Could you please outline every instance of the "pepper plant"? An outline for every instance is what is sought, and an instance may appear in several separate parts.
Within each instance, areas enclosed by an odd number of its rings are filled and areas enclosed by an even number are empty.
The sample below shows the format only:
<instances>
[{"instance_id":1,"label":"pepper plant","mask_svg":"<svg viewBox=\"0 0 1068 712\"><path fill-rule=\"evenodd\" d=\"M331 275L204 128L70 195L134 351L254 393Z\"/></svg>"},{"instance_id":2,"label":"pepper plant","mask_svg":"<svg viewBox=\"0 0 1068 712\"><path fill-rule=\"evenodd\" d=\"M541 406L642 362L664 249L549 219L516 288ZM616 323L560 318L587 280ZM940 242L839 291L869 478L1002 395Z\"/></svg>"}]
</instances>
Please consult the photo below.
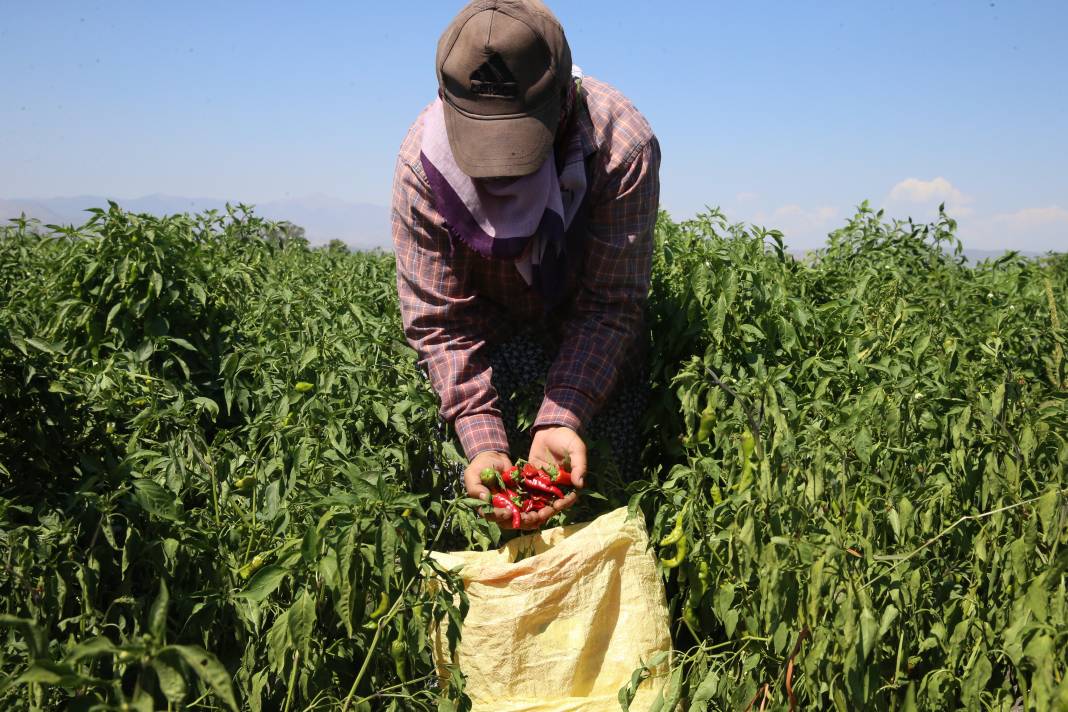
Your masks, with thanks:
<instances>
[{"instance_id":1,"label":"pepper plant","mask_svg":"<svg viewBox=\"0 0 1068 712\"><path fill-rule=\"evenodd\" d=\"M402 336L392 255L311 247L292 226L261 221L245 205L193 216L136 216L113 204L90 212L84 226L45 226L20 219L0 231L0 702L4 709L394 710L466 709L461 670L434 671L426 638L433 625L458 642L466 606L460 579L427 556L432 549L493 547L505 536L457 495L462 461L454 435L439 420L436 397ZM605 443L591 442L591 489L554 523L580 520L624 502L651 527L668 593L675 650L659 709L1055 710L1068 708L1068 545L1068 362L1065 358L1068 256L1006 257L976 264L964 260L952 218L926 225L894 221L864 205L818 252L791 256L777 231L730 223L716 210L678 224L661 215L648 313L652 396L643 423L643 477L631 484L596 476ZM623 709L657 661L648 661L619 693ZM517 408L536 412L538 393L531 392Z\"/></svg>"}]
</instances>

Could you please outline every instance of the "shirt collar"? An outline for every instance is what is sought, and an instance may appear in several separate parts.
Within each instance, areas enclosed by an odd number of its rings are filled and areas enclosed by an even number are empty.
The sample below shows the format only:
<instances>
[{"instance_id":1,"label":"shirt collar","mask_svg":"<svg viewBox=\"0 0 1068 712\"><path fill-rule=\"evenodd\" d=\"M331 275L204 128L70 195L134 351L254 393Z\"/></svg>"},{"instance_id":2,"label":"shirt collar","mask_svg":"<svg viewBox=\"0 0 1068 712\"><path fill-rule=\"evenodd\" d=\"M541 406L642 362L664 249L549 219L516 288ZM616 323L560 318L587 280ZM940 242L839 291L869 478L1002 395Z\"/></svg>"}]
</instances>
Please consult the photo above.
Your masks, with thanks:
<instances>
[{"instance_id":1,"label":"shirt collar","mask_svg":"<svg viewBox=\"0 0 1068 712\"><path fill-rule=\"evenodd\" d=\"M579 114L576 120L576 130L582 143L583 149L583 156L588 157L598 150L596 145L594 129L592 121L586 101L585 96L581 96L581 100L577 104Z\"/></svg>"}]
</instances>

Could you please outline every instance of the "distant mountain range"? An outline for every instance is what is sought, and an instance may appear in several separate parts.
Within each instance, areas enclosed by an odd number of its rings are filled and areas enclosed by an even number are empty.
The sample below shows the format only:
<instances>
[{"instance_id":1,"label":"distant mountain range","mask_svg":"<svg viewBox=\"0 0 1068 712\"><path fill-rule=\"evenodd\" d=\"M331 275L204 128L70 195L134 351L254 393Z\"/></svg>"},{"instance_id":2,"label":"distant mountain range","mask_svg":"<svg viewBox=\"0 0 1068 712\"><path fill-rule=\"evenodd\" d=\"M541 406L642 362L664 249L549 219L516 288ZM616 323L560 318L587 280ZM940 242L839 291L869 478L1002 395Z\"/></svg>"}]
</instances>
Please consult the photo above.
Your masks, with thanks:
<instances>
[{"instance_id":1,"label":"distant mountain range","mask_svg":"<svg viewBox=\"0 0 1068 712\"><path fill-rule=\"evenodd\" d=\"M392 249L388 208L367 203L353 203L320 194L310 196L255 203L255 214L273 220L286 220L305 229L305 235L312 244L324 244L333 239L341 239L355 249ZM86 195L81 196L35 199L0 199L0 223L24 214L50 224L82 224L87 220L86 208L107 207L108 197ZM155 194L132 199L113 199L122 207L133 212L161 215L181 213L196 213L211 209L222 209L227 201L213 198L195 198Z\"/></svg>"},{"instance_id":2,"label":"distant mountain range","mask_svg":"<svg viewBox=\"0 0 1068 712\"><path fill-rule=\"evenodd\" d=\"M304 228L306 237L314 245L325 244L333 239L339 239L356 249L392 249L388 207L365 203L353 203L321 194L314 194L310 196L255 203L255 214L274 220L285 220ZM0 225L22 214L39 219L43 223L80 225L87 220L86 208L107 206L108 197L86 195L82 196L35 199L0 199ZM119 205L130 211L158 215L201 212L210 209L223 209L226 201L212 198L195 198L155 194L133 199L115 199ZM971 263L999 257L1006 251L965 248L964 253ZM1025 256L1038 256L1036 251L1020 251ZM806 250L794 250L795 255L803 255Z\"/></svg>"}]
</instances>

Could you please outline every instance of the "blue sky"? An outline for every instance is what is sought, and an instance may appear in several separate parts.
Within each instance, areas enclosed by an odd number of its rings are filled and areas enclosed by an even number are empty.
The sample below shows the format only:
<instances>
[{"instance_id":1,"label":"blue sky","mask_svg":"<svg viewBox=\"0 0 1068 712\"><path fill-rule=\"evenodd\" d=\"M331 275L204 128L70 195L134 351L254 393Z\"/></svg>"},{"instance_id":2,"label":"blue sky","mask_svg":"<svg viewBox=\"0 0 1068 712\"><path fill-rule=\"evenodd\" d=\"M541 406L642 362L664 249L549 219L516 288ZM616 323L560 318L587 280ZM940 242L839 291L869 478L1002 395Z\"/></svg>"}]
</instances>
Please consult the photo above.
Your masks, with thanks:
<instances>
[{"instance_id":1,"label":"blue sky","mask_svg":"<svg viewBox=\"0 0 1068 712\"><path fill-rule=\"evenodd\" d=\"M782 228L796 247L816 245L865 198L899 216L929 217L943 199L960 222L965 243L976 248L1068 249L1068 93L1064 89L1068 2L635 2L615 0L550 0L569 37L575 59L588 73L619 86L649 118L663 145L662 204L677 217L688 217L706 205L721 205L730 217ZM0 198L95 194L129 198L155 193L260 201L321 193L354 202L387 204L396 150L409 123L435 92L433 61L437 37L463 3L446 0L384 3L350 2L39 2L0 0Z\"/></svg>"}]
</instances>

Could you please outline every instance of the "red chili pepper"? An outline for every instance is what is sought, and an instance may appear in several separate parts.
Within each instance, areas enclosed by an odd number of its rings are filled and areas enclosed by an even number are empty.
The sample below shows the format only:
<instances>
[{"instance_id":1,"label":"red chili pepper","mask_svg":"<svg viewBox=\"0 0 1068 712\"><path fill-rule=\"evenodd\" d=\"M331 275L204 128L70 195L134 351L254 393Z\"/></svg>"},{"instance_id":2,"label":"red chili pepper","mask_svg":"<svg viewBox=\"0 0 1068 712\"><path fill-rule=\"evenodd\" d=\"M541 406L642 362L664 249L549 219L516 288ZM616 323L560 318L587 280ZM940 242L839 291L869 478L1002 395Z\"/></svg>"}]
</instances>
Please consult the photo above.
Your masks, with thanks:
<instances>
[{"instance_id":1,"label":"red chili pepper","mask_svg":"<svg viewBox=\"0 0 1068 712\"><path fill-rule=\"evenodd\" d=\"M523 503L521 507L521 513L528 513L535 510L534 504L535 500L531 499L526 499Z\"/></svg>"},{"instance_id":2,"label":"red chili pepper","mask_svg":"<svg viewBox=\"0 0 1068 712\"><path fill-rule=\"evenodd\" d=\"M524 478L528 477L537 476L541 471L535 466L531 462L526 462L523 466L521 474Z\"/></svg>"},{"instance_id":3,"label":"red chili pepper","mask_svg":"<svg viewBox=\"0 0 1068 712\"><path fill-rule=\"evenodd\" d=\"M522 505L526 494L509 488L504 488L504 494L513 504L517 512L521 512Z\"/></svg>"},{"instance_id":4,"label":"red chili pepper","mask_svg":"<svg viewBox=\"0 0 1068 712\"><path fill-rule=\"evenodd\" d=\"M538 511L548 506L549 506L549 501L541 497L535 496L528 500L531 505L533 511Z\"/></svg>"},{"instance_id":5,"label":"red chili pepper","mask_svg":"<svg viewBox=\"0 0 1068 712\"><path fill-rule=\"evenodd\" d=\"M573 486L570 472L562 467L551 467L549 470L549 476L551 481L555 484L561 486Z\"/></svg>"},{"instance_id":6,"label":"red chili pepper","mask_svg":"<svg viewBox=\"0 0 1068 712\"><path fill-rule=\"evenodd\" d=\"M504 485L508 487L514 488L518 486L518 482L514 474L520 469L517 465L513 465L505 470L501 475Z\"/></svg>"},{"instance_id":7,"label":"red chili pepper","mask_svg":"<svg viewBox=\"0 0 1068 712\"><path fill-rule=\"evenodd\" d=\"M512 500L503 495L498 493L493 495L492 500L492 504L496 507L504 509L510 512L512 525L513 529L519 529L521 522L521 514L520 510Z\"/></svg>"},{"instance_id":8,"label":"red chili pepper","mask_svg":"<svg viewBox=\"0 0 1068 712\"><path fill-rule=\"evenodd\" d=\"M529 477L524 479L524 485L527 489L551 495L558 499L565 497L561 490L549 482L549 480L536 477Z\"/></svg>"}]
</instances>

